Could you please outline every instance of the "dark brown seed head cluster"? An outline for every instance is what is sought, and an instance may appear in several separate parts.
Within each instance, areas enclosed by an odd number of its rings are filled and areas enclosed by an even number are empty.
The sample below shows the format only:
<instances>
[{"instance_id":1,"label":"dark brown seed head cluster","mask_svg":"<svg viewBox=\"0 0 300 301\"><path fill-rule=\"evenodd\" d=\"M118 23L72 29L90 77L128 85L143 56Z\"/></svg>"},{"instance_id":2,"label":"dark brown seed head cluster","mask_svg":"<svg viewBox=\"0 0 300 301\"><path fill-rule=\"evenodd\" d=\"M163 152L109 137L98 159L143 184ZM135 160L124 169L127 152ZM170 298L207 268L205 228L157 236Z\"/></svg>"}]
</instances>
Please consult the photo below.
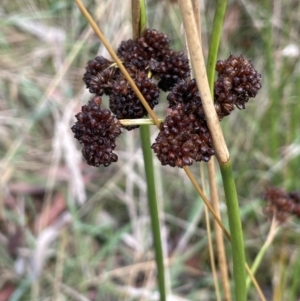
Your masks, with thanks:
<instances>
[{"instance_id":1,"label":"dark brown seed head cluster","mask_svg":"<svg viewBox=\"0 0 300 301\"><path fill-rule=\"evenodd\" d=\"M188 60L184 52L177 53L172 50L170 50L166 55L164 60L159 62L152 60L150 64L150 69L154 75L160 78L160 80L158 83L158 87L164 91L168 91L181 79L185 79L190 76L190 72Z\"/></svg>"},{"instance_id":2,"label":"dark brown seed head cluster","mask_svg":"<svg viewBox=\"0 0 300 301\"><path fill-rule=\"evenodd\" d=\"M157 60L158 61L163 61L170 49L170 41L167 35L160 32L154 29L147 29L142 37L137 40L137 42L148 55L148 60L153 59Z\"/></svg>"},{"instance_id":3,"label":"dark brown seed head cluster","mask_svg":"<svg viewBox=\"0 0 300 301\"><path fill-rule=\"evenodd\" d=\"M90 92L100 96L104 94L108 94L107 95L111 92L113 83L116 79L120 73L118 69L113 66L113 62L108 60L103 57L98 56L94 59L89 61L86 68L86 72L84 75L83 80Z\"/></svg>"},{"instance_id":4,"label":"dark brown seed head cluster","mask_svg":"<svg viewBox=\"0 0 300 301\"><path fill-rule=\"evenodd\" d=\"M71 128L74 134L74 137L80 141L83 145L82 153L88 164L97 167L101 165L108 166L113 162L116 162L118 159L117 155L112 151L116 148L115 140L121 133L119 121L113 116L109 110L100 108L101 102L101 96L96 96L87 103L89 104L82 106L82 111L76 115L77 122Z\"/></svg>"},{"instance_id":5,"label":"dark brown seed head cluster","mask_svg":"<svg viewBox=\"0 0 300 301\"><path fill-rule=\"evenodd\" d=\"M218 61L216 65L216 70L218 73L218 78L214 85L214 96L217 112L220 118L230 114L231 111L234 110L234 106L243 110L250 97L255 97L261 87L261 76L255 69L251 62L241 56L237 57L231 54L228 59Z\"/></svg>"},{"instance_id":6,"label":"dark brown seed head cluster","mask_svg":"<svg viewBox=\"0 0 300 301\"><path fill-rule=\"evenodd\" d=\"M152 147L163 165L167 164L181 167L185 165L191 165L193 161L208 161L210 157L214 154L210 134L206 125L205 116L199 91L195 79L190 80L184 79L177 79L176 83L167 97L172 112L161 126L161 130L155 142ZM231 55L227 60L219 61L216 68L218 72L218 78L215 84L215 93L214 97L216 110L220 119L229 114L236 106L241 109L249 99L251 97L255 97L261 86L260 81L260 76L254 68L252 64L241 56L237 57ZM150 69L159 70L159 64L152 60L153 67L150 63ZM195 127L195 132L190 128ZM191 135L194 137L191 141ZM187 144L190 148L188 151Z\"/></svg>"},{"instance_id":7,"label":"dark brown seed head cluster","mask_svg":"<svg viewBox=\"0 0 300 301\"><path fill-rule=\"evenodd\" d=\"M300 218L300 192L295 191L288 193L283 189L275 187L270 187L263 193L263 198L267 203L267 204L264 210L267 216L272 218L274 215L279 222L285 222L289 216L294 215Z\"/></svg>"},{"instance_id":8,"label":"dark brown seed head cluster","mask_svg":"<svg viewBox=\"0 0 300 301\"><path fill-rule=\"evenodd\" d=\"M121 80L122 81L115 82L113 91L110 95L110 107L111 111L115 114L118 119L130 119L141 118L147 114L146 110L135 93L131 88L127 81ZM144 96L152 110L158 103L159 91L157 86L149 79L145 75L143 72L139 72L135 78L135 82L140 91ZM129 130L134 128L137 126L131 126L129 127L125 127Z\"/></svg>"},{"instance_id":9,"label":"dark brown seed head cluster","mask_svg":"<svg viewBox=\"0 0 300 301\"><path fill-rule=\"evenodd\" d=\"M183 104L183 109L184 107L185 114L195 114L202 119L206 118L205 117L202 105L200 94L195 79L187 80L188 81L181 80L176 84L168 95L167 99L169 103L169 108L174 109L178 103Z\"/></svg>"},{"instance_id":10,"label":"dark brown seed head cluster","mask_svg":"<svg viewBox=\"0 0 300 301\"><path fill-rule=\"evenodd\" d=\"M207 162L210 158L215 153L212 147L212 141L210 133L205 122L192 113L186 114L185 112L184 105L180 103L175 106L170 115L166 117L165 121L161 125L160 132L155 142L152 146L152 148L163 165L178 166L178 167L189 166L195 161L203 161Z\"/></svg>"},{"instance_id":11,"label":"dark brown seed head cluster","mask_svg":"<svg viewBox=\"0 0 300 301\"><path fill-rule=\"evenodd\" d=\"M185 79L190 75L189 64L187 57L183 52L176 52L170 48L170 42L168 36L156 30L147 29L142 37L136 40L132 40L122 41L117 50L117 54L132 77L137 84L149 105L153 109L158 102L159 89L166 91L171 89L175 85L179 79ZM126 80L116 65L112 62L102 57L98 57L89 61L83 79L90 92L100 96L104 94L108 95L110 100L110 108L118 119L132 119L139 118L148 115L142 104L128 84ZM148 77L148 75L159 80L158 85L154 84ZM132 126L125 129L132 129L139 126Z\"/></svg>"},{"instance_id":12,"label":"dark brown seed head cluster","mask_svg":"<svg viewBox=\"0 0 300 301\"><path fill-rule=\"evenodd\" d=\"M147 66L149 60L149 56L148 54L140 44L135 41L130 39L126 41L122 41L118 49L117 50L117 54L120 59L124 62L125 66L136 66L139 70L143 70L148 67Z\"/></svg>"},{"instance_id":13,"label":"dark brown seed head cluster","mask_svg":"<svg viewBox=\"0 0 300 301\"><path fill-rule=\"evenodd\" d=\"M123 41L117 49L117 54L149 105L152 110L158 103L159 94L160 90L171 91L167 98L169 102L170 114L161 125L161 130L152 148L163 165L183 167L191 164L195 161L208 161L214 153L210 133L207 126L200 96L195 79L189 80L190 73L189 62L184 52L177 52L171 49L168 36L156 30L147 29L140 39ZM98 57L89 61L83 79L90 92L96 95L83 109L76 117L78 121L72 128L76 138L84 145L83 154L89 164L97 166L101 164L108 165L118 159L112 151L115 147L115 139L120 133L120 124L116 122L109 111L100 109L99 98L104 94L109 96L109 107L117 119L130 119L141 118L147 115L147 111L142 104L115 63L102 57ZM228 59L217 63L218 78L215 84L214 100L217 113L220 119L229 114L236 107L240 109L244 108L250 97L255 97L261 86L259 75L249 60L231 55ZM139 126L127 126L126 129L130 130ZM153 83L152 78L158 80L157 84Z\"/></svg>"},{"instance_id":14,"label":"dark brown seed head cluster","mask_svg":"<svg viewBox=\"0 0 300 301\"><path fill-rule=\"evenodd\" d=\"M246 60L242 56L238 57L230 55L228 59L223 61L218 61L216 68L218 72L218 77L214 85L214 102L217 113L220 119L230 114L235 106L241 109L245 108L245 104L249 99L251 97L255 97L258 91L261 87L261 76L254 68L250 61ZM190 80L179 80L168 95L169 107L171 108L178 103L184 103L187 113L192 112L196 114L201 118L205 118L202 103L195 79Z\"/></svg>"},{"instance_id":15,"label":"dark brown seed head cluster","mask_svg":"<svg viewBox=\"0 0 300 301\"><path fill-rule=\"evenodd\" d=\"M135 41L130 40L130 41L123 42L118 50L118 53L124 62L130 62L136 66L141 70L150 70L155 78L159 79L158 86L162 91L168 91L176 84L178 80L187 78L190 74L189 62L185 53L183 52L176 52L170 48L170 42L168 36L156 30L146 29L144 36Z\"/></svg>"}]
</instances>

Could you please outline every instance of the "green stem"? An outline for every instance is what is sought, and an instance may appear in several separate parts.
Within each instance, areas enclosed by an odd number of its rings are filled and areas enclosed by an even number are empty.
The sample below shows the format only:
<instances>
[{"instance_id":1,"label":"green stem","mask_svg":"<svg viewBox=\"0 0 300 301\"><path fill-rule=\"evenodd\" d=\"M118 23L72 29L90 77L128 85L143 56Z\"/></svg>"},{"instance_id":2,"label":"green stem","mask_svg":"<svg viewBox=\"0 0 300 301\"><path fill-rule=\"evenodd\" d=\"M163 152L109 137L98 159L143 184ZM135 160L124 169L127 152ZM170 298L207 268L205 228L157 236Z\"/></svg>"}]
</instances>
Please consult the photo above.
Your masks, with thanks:
<instances>
[{"instance_id":1,"label":"green stem","mask_svg":"<svg viewBox=\"0 0 300 301\"><path fill-rule=\"evenodd\" d=\"M255 274L263 259L266 253L266 252L272 243L275 237L278 232L279 228L277 223L275 219L273 219L268 236L264 244L257 255L251 267L252 274L255 275ZM249 276L248 276L246 282L246 286L248 292L251 282L251 280Z\"/></svg>"},{"instance_id":2,"label":"green stem","mask_svg":"<svg viewBox=\"0 0 300 301\"><path fill-rule=\"evenodd\" d=\"M155 253L155 257L157 269L158 279L158 283L160 294L160 301L166 301L165 277L164 270L164 265L162 245L161 239L160 222L158 206L156 195L155 181L153 160L153 156L151 147L150 134L150 129L149 125L145 125L140 127L140 132L142 148L145 170L147 186L148 203L151 221L151 225L154 245ZM146 29L147 23L146 5L145 0L140 0L140 37Z\"/></svg>"},{"instance_id":3,"label":"green stem","mask_svg":"<svg viewBox=\"0 0 300 301\"><path fill-rule=\"evenodd\" d=\"M160 301L166 301L165 282L163 256L161 239L160 228L160 224L158 208L156 196L155 181L153 161L153 157L151 148L150 137L150 130L148 125L140 126L140 132L145 169L147 185L148 204L150 213L152 231L154 243L156 264L157 265L158 281L159 288L160 294Z\"/></svg>"},{"instance_id":4,"label":"green stem","mask_svg":"<svg viewBox=\"0 0 300 301\"><path fill-rule=\"evenodd\" d=\"M220 163L220 167L221 171L226 200L231 238L233 264L233 273L235 284L235 295L237 301L246 301L246 297L247 293L246 288L246 282L245 259L243 235L240 217L239 207L235 183L232 168L231 162L230 160L225 164ZM210 89L213 96L215 70L223 24L227 5L227 0L219 0L217 4L214 18L212 31L210 41L210 45L209 49L207 73Z\"/></svg>"},{"instance_id":5,"label":"green stem","mask_svg":"<svg viewBox=\"0 0 300 301\"><path fill-rule=\"evenodd\" d=\"M231 162L230 161L225 164L220 164L220 166L225 194L228 216L230 230L231 236L232 254L233 262L233 273L235 284L235 295L237 301L246 301L246 297L247 293L246 288L246 282L245 259L244 246L243 235L240 216L237 193L233 174Z\"/></svg>"},{"instance_id":6,"label":"green stem","mask_svg":"<svg viewBox=\"0 0 300 301\"><path fill-rule=\"evenodd\" d=\"M261 248L254 261L251 267L251 271L254 276L256 272L261 263L263 258L264 258L265 254L269 247L269 244L264 244L262 248ZM247 291L248 291L250 287L251 281L250 277L248 275L246 282L246 287Z\"/></svg>"},{"instance_id":7,"label":"green stem","mask_svg":"<svg viewBox=\"0 0 300 301\"><path fill-rule=\"evenodd\" d=\"M146 29L147 24L147 20L146 5L145 0L140 0L140 35L144 35L143 34Z\"/></svg>"},{"instance_id":8,"label":"green stem","mask_svg":"<svg viewBox=\"0 0 300 301\"><path fill-rule=\"evenodd\" d=\"M215 68L217 60L218 51L219 49L220 39L222 32L223 24L226 11L227 4L227 0L219 0L217 3L216 9L213 22L213 26L210 41L208 58L207 69L207 74L208 80L212 95L213 95L214 82L215 72Z\"/></svg>"}]
</instances>

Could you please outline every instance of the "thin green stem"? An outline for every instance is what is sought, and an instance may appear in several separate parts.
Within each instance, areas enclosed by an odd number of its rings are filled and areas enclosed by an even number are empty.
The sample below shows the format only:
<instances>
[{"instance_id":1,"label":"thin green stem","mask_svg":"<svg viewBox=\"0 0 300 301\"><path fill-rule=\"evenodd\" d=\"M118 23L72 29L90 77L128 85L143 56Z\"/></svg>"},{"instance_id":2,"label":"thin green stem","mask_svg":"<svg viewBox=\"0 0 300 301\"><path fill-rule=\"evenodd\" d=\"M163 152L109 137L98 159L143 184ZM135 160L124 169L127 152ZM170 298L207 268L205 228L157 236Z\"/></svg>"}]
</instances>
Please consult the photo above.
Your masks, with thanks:
<instances>
[{"instance_id":1,"label":"thin green stem","mask_svg":"<svg viewBox=\"0 0 300 301\"><path fill-rule=\"evenodd\" d=\"M219 0L217 3L213 22L213 26L210 39L209 52L208 56L207 69L207 74L208 80L212 95L213 95L214 82L215 72L215 68L217 60L218 51L219 49L220 39L222 32L223 24L226 11L227 4L227 0Z\"/></svg>"},{"instance_id":2,"label":"thin green stem","mask_svg":"<svg viewBox=\"0 0 300 301\"><path fill-rule=\"evenodd\" d=\"M268 236L264 244L261 248L254 261L251 267L252 274L255 275L255 274L263 259L266 252L270 246L274 239L280 228L275 218L274 218L272 222ZM247 277L246 286L248 292L250 286L251 280L249 276Z\"/></svg>"},{"instance_id":3,"label":"thin green stem","mask_svg":"<svg viewBox=\"0 0 300 301\"><path fill-rule=\"evenodd\" d=\"M147 20L146 5L145 0L140 0L140 30L139 28L140 32L140 35L144 35L143 34L146 29L147 25Z\"/></svg>"},{"instance_id":4,"label":"thin green stem","mask_svg":"<svg viewBox=\"0 0 300 301\"><path fill-rule=\"evenodd\" d=\"M246 288L246 282L245 259L244 247L243 234L241 224L240 214L236 189L232 168L231 162L230 161L225 164L220 164L220 166L223 182L227 207L228 217L231 236L232 253L233 263L233 273L235 284L235 295L237 301L246 301L246 297L247 293Z\"/></svg>"},{"instance_id":5,"label":"thin green stem","mask_svg":"<svg viewBox=\"0 0 300 301\"><path fill-rule=\"evenodd\" d=\"M152 231L154 243L156 264L157 265L158 281L159 288L160 294L160 301L166 301L165 280L164 271L163 256L161 239L159 215L157 201L156 196L155 181L153 161L153 157L151 148L150 137L150 130L148 125L140 127L140 133L142 145L143 156L145 168L147 187L148 203L150 214Z\"/></svg>"},{"instance_id":6,"label":"thin green stem","mask_svg":"<svg viewBox=\"0 0 300 301\"><path fill-rule=\"evenodd\" d=\"M154 173L153 156L151 147L150 134L150 129L149 125L145 125L140 127L140 133L142 148L145 170L147 186L148 205L150 214L153 239L154 244L156 265L157 267L158 283L160 294L160 301L166 301L166 290L165 283L164 262L161 238L160 223L158 205L156 195L155 178ZM141 36L145 31L147 26L147 22L146 5L145 0L140 0L140 12L139 35Z\"/></svg>"},{"instance_id":7,"label":"thin green stem","mask_svg":"<svg viewBox=\"0 0 300 301\"><path fill-rule=\"evenodd\" d=\"M233 176L232 168L230 159L226 164L219 161L225 193L228 215L231 237L233 264L233 274L235 282L235 292L236 300L246 300L247 291L246 290L246 284L245 259L243 235L239 211L239 208L236 188ZM215 68L216 64L220 41L227 4L227 0L218 0L214 18L212 31L211 35L207 67L207 75L211 94L214 95L213 91L214 87Z\"/></svg>"},{"instance_id":8,"label":"thin green stem","mask_svg":"<svg viewBox=\"0 0 300 301\"><path fill-rule=\"evenodd\" d=\"M208 57L207 68L207 73L208 81L212 97L214 100L214 88L215 68L219 49L220 41L227 5L227 0L218 0L216 6L210 40ZM215 232L219 265L220 272L223 289L223 297L225 301L229 301L232 300L230 286L228 271L228 267L224 243L223 237L219 227L215 224ZM211 200L214 208L219 216L220 217L221 215L219 211L219 202L217 190L217 186L215 176L214 160L210 160L208 163L209 181L210 188L211 194Z\"/></svg>"}]
</instances>

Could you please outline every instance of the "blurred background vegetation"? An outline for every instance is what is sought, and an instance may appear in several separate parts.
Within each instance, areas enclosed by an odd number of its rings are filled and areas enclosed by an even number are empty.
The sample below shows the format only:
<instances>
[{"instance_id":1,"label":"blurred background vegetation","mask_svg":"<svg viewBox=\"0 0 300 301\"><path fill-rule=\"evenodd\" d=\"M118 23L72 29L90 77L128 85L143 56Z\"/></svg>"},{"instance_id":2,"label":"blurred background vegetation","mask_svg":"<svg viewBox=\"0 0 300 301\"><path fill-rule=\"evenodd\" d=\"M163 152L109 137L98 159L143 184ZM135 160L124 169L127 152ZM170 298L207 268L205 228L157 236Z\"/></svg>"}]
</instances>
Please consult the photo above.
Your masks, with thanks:
<instances>
[{"instance_id":1,"label":"blurred background vegetation","mask_svg":"<svg viewBox=\"0 0 300 301\"><path fill-rule=\"evenodd\" d=\"M0 6L0 257L0 300L104 300L157 300L155 268L147 207L143 162L138 132L124 132L118 140L117 151L120 161L108 167L95 168L87 165L81 158L81 150L70 129L75 120L74 116L91 96L85 88L82 79L87 61L99 55L109 58L107 51L99 41L74 3L66 0L2 0ZM219 57L224 60L230 53L243 56L250 60L261 74L263 87L255 99L251 100L244 111L236 110L221 123L232 158L240 204L246 247L247 262L251 263L265 241L270 228L270 222L263 213L264 204L260 195L269 184L289 190L300 190L300 109L299 105L300 83L299 43L300 39L300 2L295 0L282 1L232 0L228 4ZM169 260L167 271L168 287L171 293L171 300L216 300L210 264L202 202L183 172L179 168L161 167L156 159L156 175L159 201L163 223L163 242L165 255ZM300 280L299 221L291 219L283 226L259 267L257 278L268 300L300 300ZM116 49L121 41L131 38L131 0L97 0L84 2L111 44ZM175 49L180 50L186 46L177 1L147 0L149 26L168 34ZM201 1L203 42L206 56L216 1ZM155 110L159 117L164 117L168 111L164 93L160 97L160 104ZM248 300L257 300L256 292L251 288ZM223 194L220 176L217 177L221 202ZM199 165L195 163L191 170L199 177ZM226 226L226 207L222 204L221 210ZM153 141L158 130L153 126ZM227 251L230 256L230 247L227 242ZM207 182L204 188L208 194Z\"/></svg>"}]
</instances>

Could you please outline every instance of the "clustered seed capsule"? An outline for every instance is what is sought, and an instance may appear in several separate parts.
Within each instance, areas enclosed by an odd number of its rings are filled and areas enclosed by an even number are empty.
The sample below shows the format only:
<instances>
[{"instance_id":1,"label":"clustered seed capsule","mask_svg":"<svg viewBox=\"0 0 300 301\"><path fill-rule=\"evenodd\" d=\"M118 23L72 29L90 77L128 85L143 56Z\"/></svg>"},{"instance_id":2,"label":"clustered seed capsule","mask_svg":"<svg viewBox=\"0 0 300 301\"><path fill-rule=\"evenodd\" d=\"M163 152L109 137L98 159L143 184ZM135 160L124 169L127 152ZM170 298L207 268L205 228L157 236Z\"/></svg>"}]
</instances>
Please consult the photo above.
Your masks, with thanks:
<instances>
[{"instance_id":1,"label":"clustered seed capsule","mask_svg":"<svg viewBox=\"0 0 300 301\"><path fill-rule=\"evenodd\" d=\"M114 83L113 90L110 96L110 107L111 111L115 114L118 119L130 119L141 118L146 115L147 115L147 111L144 107L135 93L131 88L127 81L123 80ZM142 72L138 72L136 77L135 82L140 91L144 96L152 110L157 103L158 105L159 90L157 86L149 79L144 75L146 74ZM130 130L138 126L129 126L125 128Z\"/></svg>"},{"instance_id":2,"label":"clustered seed capsule","mask_svg":"<svg viewBox=\"0 0 300 301\"><path fill-rule=\"evenodd\" d=\"M140 37L137 41L137 42L148 55L148 60L152 58L158 61L160 61L164 60L166 56L170 49L170 41L167 35L160 32L154 29L147 29L142 37Z\"/></svg>"},{"instance_id":3,"label":"clustered seed capsule","mask_svg":"<svg viewBox=\"0 0 300 301\"><path fill-rule=\"evenodd\" d=\"M88 164L97 167L101 165L108 166L113 162L118 161L118 156L112 151L116 148L115 140L121 133L119 121L113 116L109 110L100 108L101 102L101 96L96 96L90 100L87 105L82 106L81 112L76 115L77 122L73 125L71 129L75 135L73 136L80 141L83 145L82 153Z\"/></svg>"},{"instance_id":4,"label":"clustered seed capsule","mask_svg":"<svg viewBox=\"0 0 300 301\"><path fill-rule=\"evenodd\" d=\"M180 79L185 79L190 76L190 72L188 60L184 52L180 52L178 53L172 50L169 50L165 57L163 61L157 61L153 59L150 62L150 69L154 76L159 78L158 86L161 90L165 91L169 91Z\"/></svg>"},{"instance_id":5,"label":"clustered seed capsule","mask_svg":"<svg viewBox=\"0 0 300 301\"><path fill-rule=\"evenodd\" d=\"M214 85L214 105L218 116L220 120L225 116L229 115L235 106L241 109L245 108L245 104L249 99L251 97L255 97L258 91L261 87L261 76L254 68L250 61L246 60L242 56L238 57L232 55L231 54L227 60L217 62L216 69L218 73L218 77ZM198 89L195 79L190 80L179 80L175 86L172 89L167 98L169 102L169 107L171 108L178 103L184 103L187 113L192 112L205 119L205 116L200 95Z\"/></svg>"},{"instance_id":6,"label":"clustered seed capsule","mask_svg":"<svg viewBox=\"0 0 300 301\"><path fill-rule=\"evenodd\" d=\"M131 65L136 66L139 70L143 70L147 68L147 64L149 59L148 53L144 50L142 46L135 41L131 40L124 41L123 40L117 50L117 54L120 59L124 62L125 66L133 66Z\"/></svg>"},{"instance_id":7,"label":"clustered seed capsule","mask_svg":"<svg viewBox=\"0 0 300 301\"><path fill-rule=\"evenodd\" d=\"M163 165L178 166L178 167L189 166L195 161L203 161L207 162L215 153L212 147L212 141L210 133L207 127L206 122L200 119L193 113L187 114L185 112L184 105L180 103L174 107L171 113L160 126L160 132L152 146L152 148Z\"/></svg>"},{"instance_id":8,"label":"clustered seed capsule","mask_svg":"<svg viewBox=\"0 0 300 301\"><path fill-rule=\"evenodd\" d=\"M176 52L170 48L170 42L168 36L155 30L147 29L142 37L136 40L132 40L122 41L117 50L117 54L133 79L141 89L141 92L152 109L158 104L158 100L160 89L167 91L171 89L179 80L187 78L190 74L189 63L186 55L182 52ZM90 92L100 96L104 94L108 95L110 100L110 108L118 119L133 119L147 116L147 112L140 101L130 87L123 75L118 68L113 62L99 56L89 61L83 79ZM159 81L157 85L152 82L148 75L155 78ZM128 131L139 126L128 126Z\"/></svg>"},{"instance_id":9,"label":"clustered seed capsule","mask_svg":"<svg viewBox=\"0 0 300 301\"><path fill-rule=\"evenodd\" d=\"M218 76L217 80L214 84L214 96L215 106L220 119L229 114L233 110L235 106L240 109L245 109L245 105L248 101L250 97L255 97L261 87L261 76L255 69L251 62L241 56L237 57L231 54L227 60L219 60L216 65L216 71L218 72Z\"/></svg>"},{"instance_id":10,"label":"clustered seed capsule","mask_svg":"<svg viewBox=\"0 0 300 301\"><path fill-rule=\"evenodd\" d=\"M113 114L115 114L117 119L130 119L141 118L147 115L147 111L142 104L115 63L101 56L98 56L94 59L89 61L87 65L83 80L91 93L95 94L95 97L86 105L82 107L82 112L76 115L77 121L72 128L76 138L84 145L82 152L89 165L99 166L101 164L107 166L118 159L112 151L115 147L115 138L120 135L120 124L115 121L114 117L109 110L101 110L100 107L101 100L100 96L104 95L109 95L109 106ZM168 36L155 30L147 29L142 37L136 40L132 40L122 41L117 50L117 54L123 63L132 78L148 103L152 110L158 103L160 89L166 91L172 88L176 84L179 79L184 79L188 77L190 73L188 60L186 56L183 52L175 52L170 47L170 42ZM157 86L151 79L152 76L159 80ZM128 131L139 126L125 126Z\"/></svg>"},{"instance_id":11,"label":"clustered seed capsule","mask_svg":"<svg viewBox=\"0 0 300 301\"><path fill-rule=\"evenodd\" d=\"M205 140L203 141L205 148L197 148L197 144L188 144L193 146L195 152L199 151L199 159L195 154L187 155L177 150L186 146L186 142L190 139L187 133L191 133L189 125L196 126L193 122L196 122L209 133L207 128L205 116L199 91L197 85L196 80L178 79L176 84L173 87L167 97L169 104L169 108L172 109L171 115L167 117L155 142L152 147L163 165L167 164L181 167L185 165L190 165L194 161L207 161L214 153L211 142L211 137L209 142ZM250 97L255 97L258 91L261 87L260 80L261 77L250 62L241 56L237 57L231 55L228 59L217 63L216 69L218 72L218 77L215 83L214 104L220 120L231 112L235 106L241 109L245 107L245 103L249 100ZM172 128L168 122L172 123L179 118L186 121L192 116L194 121L190 121L190 124L181 121ZM150 65L150 70L159 70L159 64L153 60ZM200 135L198 142L202 140L204 135ZM207 149L208 153L202 152ZM172 150L175 146L176 151Z\"/></svg>"},{"instance_id":12,"label":"clustered seed capsule","mask_svg":"<svg viewBox=\"0 0 300 301\"><path fill-rule=\"evenodd\" d=\"M176 84L168 95L167 99L169 103L169 108L174 109L178 103L183 104L185 114L191 114L189 113L195 114L204 120L205 116L200 95L197 85L196 80L192 79L187 81L181 80Z\"/></svg>"},{"instance_id":13,"label":"clustered seed capsule","mask_svg":"<svg viewBox=\"0 0 300 301\"><path fill-rule=\"evenodd\" d=\"M95 59L89 61L86 68L86 72L84 75L83 80L90 92L100 96L104 94L110 94L112 87L113 82L115 81L119 74L119 70L113 66L113 62L102 57L97 56Z\"/></svg>"},{"instance_id":14,"label":"clustered seed capsule","mask_svg":"<svg viewBox=\"0 0 300 301\"><path fill-rule=\"evenodd\" d=\"M200 95L195 79L187 79L190 75L189 61L185 53L172 50L168 36L156 30L147 29L142 37L135 40L122 41L117 50L117 54L152 110L158 103L160 90L170 91L167 98L171 112L161 125L159 134L152 148L163 165L183 167L191 164L195 161L208 161L214 153L211 137L207 125ZM107 166L112 162L116 161L117 157L112 151L115 147L115 138L121 134L120 125L110 111L100 109L101 97L104 94L109 96L109 105L110 109L117 119L132 119L141 118L147 115L147 111L142 104L115 63L99 56L88 62L83 79L90 92L96 95L87 105L82 107L82 112L76 115L78 121L72 128L76 138L85 145L82 152L89 164L96 166L103 164ZM244 108L250 97L255 97L261 86L260 80L261 76L254 68L250 61L243 58L230 55L227 60L217 62L216 69L218 73L218 77L214 87L214 98L216 111L220 120L231 112L236 105L240 110ZM123 126L129 131L139 126ZM157 80L157 84L153 82L153 78Z\"/></svg>"},{"instance_id":15,"label":"clustered seed capsule","mask_svg":"<svg viewBox=\"0 0 300 301\"><path fill-rule=\"evenodd\" d=\"M263 198L267 203L267 204L264 210L266 215L270 217L276 216L276 219L281 222L285 222L289 216L294 215L300 218L300 192L295 191L288 193L283 189L275 187L270 187L263 193Z\"/></svg>"}]
</instances>

